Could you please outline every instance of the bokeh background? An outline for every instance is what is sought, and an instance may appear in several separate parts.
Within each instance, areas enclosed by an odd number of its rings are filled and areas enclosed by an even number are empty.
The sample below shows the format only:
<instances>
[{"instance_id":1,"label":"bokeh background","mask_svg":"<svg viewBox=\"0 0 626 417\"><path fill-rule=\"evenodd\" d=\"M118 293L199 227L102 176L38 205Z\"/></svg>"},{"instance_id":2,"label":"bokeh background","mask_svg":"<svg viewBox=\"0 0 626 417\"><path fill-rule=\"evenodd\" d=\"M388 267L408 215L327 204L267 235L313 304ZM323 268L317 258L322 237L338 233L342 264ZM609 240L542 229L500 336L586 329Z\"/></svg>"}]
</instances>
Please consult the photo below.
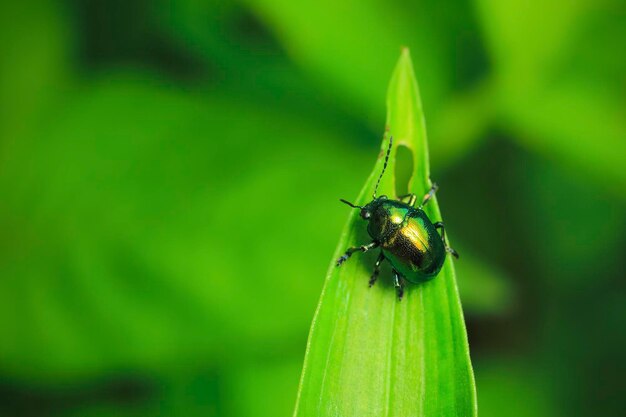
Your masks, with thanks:
<instances>
[{"instance_id":1,"label":"bokeh background","mask_svg":"<svg viewBox=\"0 0 626 417\"><path fill-rule=\"evenodd\" d=\"M598 0L532 2L520 0L386 1L161 0L1 1L0 21L0 416L288 416L292 413L309 324L348 209L337 198L354 199L374 163L384 126L386 86L402 44L411 48L429 128L432 176L440 185L439 200L451 240L462 255L456 266L467 321L481 416L616 416L625 414L626 220L626 9L623 2Z\"/></svg>"}]
</instances>

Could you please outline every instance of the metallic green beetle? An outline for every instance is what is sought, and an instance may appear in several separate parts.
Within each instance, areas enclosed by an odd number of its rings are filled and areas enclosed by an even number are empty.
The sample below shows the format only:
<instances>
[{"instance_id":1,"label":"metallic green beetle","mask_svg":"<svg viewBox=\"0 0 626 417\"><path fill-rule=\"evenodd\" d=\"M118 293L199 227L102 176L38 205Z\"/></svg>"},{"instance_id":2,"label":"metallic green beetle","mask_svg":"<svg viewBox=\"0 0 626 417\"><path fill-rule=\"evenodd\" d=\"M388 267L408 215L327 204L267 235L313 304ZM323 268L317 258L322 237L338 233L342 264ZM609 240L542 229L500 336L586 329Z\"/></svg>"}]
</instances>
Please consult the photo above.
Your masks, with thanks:
<instances>
[{"instance_id":1,"label":"metallic green beetle","mask_svg":"<svg viewBox=\"0 0 626 417\"><path fill-rule=\"evenodd\" d=\"M378 186L387 166L389 156L392 146L391 137L385 160L383 170L378 179L371 202L363 206L357 206L343 199L339 200L354 208L359 208L361 217L368 222L368 232L373 240L370 244L350 248L337 261L336 265L339 266L355 252L360 251L364 252L379 247L382 249L375 263L373 273L369 281L370 288L378 278L381 263L386 259L390 262L399 300L403 296L405 280L414 283L424 282L434 278L442 268L447 252L458 258L458 253L447 245L443 222L432 222L423 210L424 205L428 203L438 189L435 183L424 197L419 207L415 208L416 196L412 194L402 196L397 200L390 200L385 196L375 197ZM441 228L441 235L436 231ZM409 202L403 202L407 197Z\"/></svg>"}]
</instances>

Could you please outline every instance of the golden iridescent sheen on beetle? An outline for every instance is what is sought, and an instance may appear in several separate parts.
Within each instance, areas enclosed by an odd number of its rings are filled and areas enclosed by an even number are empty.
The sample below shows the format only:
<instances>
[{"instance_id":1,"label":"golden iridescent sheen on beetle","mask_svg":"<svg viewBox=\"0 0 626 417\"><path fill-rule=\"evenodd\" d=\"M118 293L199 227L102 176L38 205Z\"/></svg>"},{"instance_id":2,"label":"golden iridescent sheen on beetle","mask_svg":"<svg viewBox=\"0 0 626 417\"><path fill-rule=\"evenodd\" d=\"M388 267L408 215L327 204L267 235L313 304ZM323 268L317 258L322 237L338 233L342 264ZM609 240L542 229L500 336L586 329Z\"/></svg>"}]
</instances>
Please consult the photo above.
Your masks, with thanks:
<instances>
[{"instance_id":1,"label":"golden iridescent sheen on beetle","mask_svg":"<svg viewBox=\"0 0 626 417\"><path fill-rule=\"evenodd\" d=\"M365 252L380 246L381 250L375 263L373 272L369 282L370 288L378 278L381 263L386 260L391 264L399 300L403 295L405 280L414 283L425 282L435 277L442 268L447 252L458 258L458 254L447 245L443 222L431 222L423 209L439 188L434 183L418 207L414 207L417 197L413 194L409 194L392 201L385 196L375 197L378 186L387 166L389 156L392 146L391 137L386 155L383 170L378 179L371 202L363 206L357 206L343 199L339 200L354 208L359 208L361 217L368 222L367 232L373 240L369 244L350 248L337 261L338 267L355 252L360 251ZM441 236L437 231L441 229ZM402 201L408 198L407 203Z\"/></svg>"}]
</instances>

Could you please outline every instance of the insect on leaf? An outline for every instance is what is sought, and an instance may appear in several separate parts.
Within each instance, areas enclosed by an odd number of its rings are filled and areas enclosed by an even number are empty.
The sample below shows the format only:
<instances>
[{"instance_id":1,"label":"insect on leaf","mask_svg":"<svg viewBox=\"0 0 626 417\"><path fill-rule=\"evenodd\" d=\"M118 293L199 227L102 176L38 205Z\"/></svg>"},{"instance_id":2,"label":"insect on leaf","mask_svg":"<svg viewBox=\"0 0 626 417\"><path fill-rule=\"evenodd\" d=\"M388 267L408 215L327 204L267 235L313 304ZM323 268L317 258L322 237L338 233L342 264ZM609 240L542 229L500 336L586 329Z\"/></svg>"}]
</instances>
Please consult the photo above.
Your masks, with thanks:
<instances>
[{"instance_id":1,"label":"insect on leaf","mask_svg":"<svg viewBox=\"0 0 626 417\"><path fill-rule=\"evenodd\" d=\"M476 416L476 396L465 326L451 256L447 257L444 267L436 278L423 284L408 284L403 299L398 302L388 266L382 269L379 281L370 289L368 285L377 250L363 254L357 253L339 268L331 265L311 327L294 417L320 416L354 417L381 416L413 417L418 416ZM382 170L389 139L393 136L393 146L387 170L381 181L378 194L395 197L396 152L401 145L412 153L414 170L408 190L422 197L430 187L427 143L422 109L409 51L404 48L391 78L387 99L387 126L377 161L355 203L362 206L371 200L376 181ZM351 210L348 222L335 253L335 260L349 247L369 243L365 222L359 216L358 210ZM439 221L441 217L436 200L431 202L424 209L432 221Z\"/></svg>"}]
</instances>

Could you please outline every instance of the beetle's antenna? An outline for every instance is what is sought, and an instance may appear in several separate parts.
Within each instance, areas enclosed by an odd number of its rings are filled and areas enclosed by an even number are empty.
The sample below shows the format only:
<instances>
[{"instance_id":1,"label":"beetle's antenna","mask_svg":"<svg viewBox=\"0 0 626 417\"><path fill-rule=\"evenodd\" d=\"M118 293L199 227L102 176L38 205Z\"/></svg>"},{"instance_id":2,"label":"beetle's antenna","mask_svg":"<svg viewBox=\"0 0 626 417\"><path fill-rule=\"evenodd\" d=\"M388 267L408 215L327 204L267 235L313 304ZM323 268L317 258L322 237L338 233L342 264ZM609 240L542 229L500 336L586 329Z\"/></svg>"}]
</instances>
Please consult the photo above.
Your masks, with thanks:
<instances>
[{"instance_id":1,"label":"beetle's antenna","mask_svg":"<svg viewBox=\"0 0 626 417\"><path fill-rule=\"evenodd\" d=\"M348 200L340 199L340 201L348 205L353 208L357 208L361 209L362 207L363 206L354 205L354 204L347 201Z\"/></svg>"},{"instance_id":2,"label":"beetle's antenna","mask_svg":"<svg viewBox=\"0 0 626 417\"><path fill-rule=\"evenodd\" d=\"M373 195L373 199L377 198L376 197L377 190L383 175L386 169L388 162L389 156L391 151L393 139L394 138L390 137L388 150L387 151L385 158L383 169L379 177L378 178Z\"/></svg>"}]
</instances>

